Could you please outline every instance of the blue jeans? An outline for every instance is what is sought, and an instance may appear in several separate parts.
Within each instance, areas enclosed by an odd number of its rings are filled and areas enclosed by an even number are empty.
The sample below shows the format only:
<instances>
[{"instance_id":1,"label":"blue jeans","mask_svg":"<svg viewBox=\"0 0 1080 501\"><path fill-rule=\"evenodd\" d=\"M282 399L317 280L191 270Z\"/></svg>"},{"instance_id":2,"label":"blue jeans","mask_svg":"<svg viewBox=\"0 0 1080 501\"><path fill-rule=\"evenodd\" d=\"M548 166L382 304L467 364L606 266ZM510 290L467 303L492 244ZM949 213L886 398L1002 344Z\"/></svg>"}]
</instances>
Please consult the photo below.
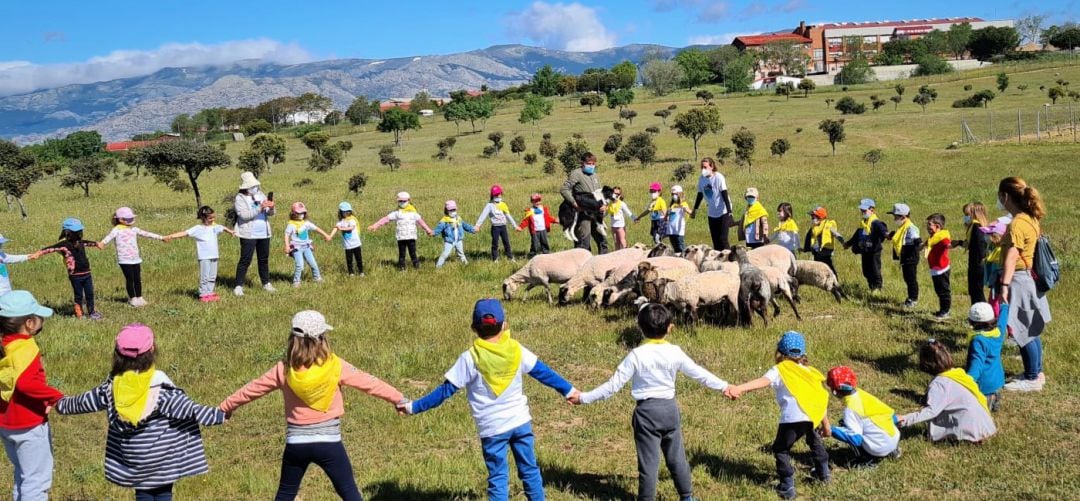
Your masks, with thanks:
<instances>
[{"instance_id":1,"label":"blue jeans","mask_svg":"<svg viewBox=\"0 0 1080 501\"><path fill-rule=\"evenodd\" d=\"M47 422L31 428L20 430L0 429L0 439L3 443L7 455L13 466L14 480L13 501L31 501L47 499L52 484L53 468L53 459L50 429Z\"/></svg>"},{"instance_id":2,"label":"blue jeans","mask_svg":"<svg viewBox=\"0 0 1080 501\"><path fill-rule=\"evenodd\" d=\"M135 501L173 501L173 494L172 492L173 484L170 484L148 489L135 489Z\"/></svg>"},{"instance_id":3,"label":"blue jeans","mask_svg":"<svg viewBox=\"0 0 1080 501\"><path fill-rule=\"evenodd\" d=\"M297 248L292 253L295 263L293 278L293 283L300 283L305 261L311 268L314 279L321 280L321 274L318 265L315 260L312 248L310 247L301 248Z\"/></svg>"},{"instance_id":4,"label":"blue jeans","mask_svg":"<svg viewBox=\"0 0 1080 501\"><path fill-rule=\"evenodd\" d=\"M1043 349L1041 340L1041 336L1032 337L1026 345L1020 348L1020 352L1024 368L1022 378L1030 380L1037 379L1042 370Z\"/></svg>"},{"instance_id":5,"label":"blue jeans","mask_svg":"<svg viewBox=\"0 0 1080 501\"><path fill-rule=\"evenodd\" d=\"M441 268L445 263L450 254L456 250L456 252L460 260L464 265L468 263L463 247L463 241L458 241L454 243L444 242L444 248L436 263L436 268Z\"/></svg>"},{"instance_id":6,"label":"blue jeans","mask_svg":"<svg viewBox=\"0 0 1080 501\"><path fill-rule=\"evenodd\" d=\"M534 450L534 437L530 422L497 436L481 438L482 451L488 471L488 486L487 491L489 501L505 501L509 499L509 464L507 460L507 447L513 453L519 477L523 484L526 498L530 501L543 501L545 497L543 483Z\"/></svg>"}]
</instances>

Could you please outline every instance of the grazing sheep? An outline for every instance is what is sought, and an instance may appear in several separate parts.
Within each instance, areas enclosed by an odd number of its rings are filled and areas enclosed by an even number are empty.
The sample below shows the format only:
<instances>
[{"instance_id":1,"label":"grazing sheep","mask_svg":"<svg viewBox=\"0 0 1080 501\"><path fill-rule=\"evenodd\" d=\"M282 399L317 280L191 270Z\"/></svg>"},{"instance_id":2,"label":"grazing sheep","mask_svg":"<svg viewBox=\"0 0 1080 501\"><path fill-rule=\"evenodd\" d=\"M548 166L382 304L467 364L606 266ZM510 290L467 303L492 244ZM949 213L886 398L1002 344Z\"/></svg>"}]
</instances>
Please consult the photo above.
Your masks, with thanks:
<instances>
[{"instance_id":1,"label":"grazing sheep","mask_svg":"<svg viewBox=\"0 0 1080 501\"><path fill-rule=\"evenodd\" d=\"M797 269L797 265L795 257L787 248L774 244L769 244L749 251L747 253L751 264L757 267L769 266L780 269L791 276L795 276ZM730 251L719 251L719 259L726 258L731 261L737 261Z\"/></svg>"},{"instance_id":2,"label":"grazing sheep","mask_svg":"<svg viewBox=\"0 0 1080 501\"><path fill-rule=\"evenodd\" d=\"M839 304L845 296L841 290L840 285L836 276L826 263L806 260L798 260L797 264L796 277L798 285L810 285L821 289L831 293ZM796 298L798 297L796 288Z\"/></svg>"},{"instance_id":3,"label":"grazing sheep","mask_svg":"<svg viewBox=\"0 0 1080 501\"><path fill-rule=\"evenodd\" d=\"M653 247L649 251L647 255L650 258L655 257L670 256L674 256L675 254L671 248L667 244L660 242Z\"/></svg>"},{"instance_id":4,"label":"grazing sheep","mask_svg":"<svg viewBox=\"0 0 1080 501\"><path fill-rule=\"evenodd\" d=\"M697 267L690 261L681 258L664 257L648 259L639 263L636 276L636 290L638 294L645 297L652 302L658 302L660 284L658 279L678 280L688 275L697 274Z\"/></svg>"},{"instance_id":5,"label":"grazing sheep","mask_svg":"<svg viewBox=\"0 0 1080 501\"><path fill-rule=\"evenodd\" d=\"M798 283L795 277L788 275L782 270L769 266L758 268L764 273L768 280L771 288L772 296L770 302L773 306L774 310L774 317L778 316L780 309L777 300L778 295L783 296L791 306L797 319L801 320L801 317L796 306L797 288Z\"/></svg>"},{"instance_id":6,"label":"grazing sheep","mask_svg":"<svg viewBox=\"0 0 1080 501\"><path fill-rule=\"evenodd\" d=\"M531 289L538 286L544 286L549 304L554 301L549 287L551 283L559 284L564 283L571 279L591 256L590 251L583 249L572 249L551 254L541 254L532 258L522 268L503 281L503 297L509 301L519 286L523 284L528 284L522 296L523 302Z\"/></svg>"},{"instance_id":7,"label":"grazing sheep","mask_svg":"<svg viewBox=\"0 0 1080 501\"><path fill-rule=\"evenodd\" d=\"M766 305L772 303L772 288L767 276L762 269L752 264L745 249L741 247L736 247L733 254L740 266L739 275L740 279L739 308L743 325L752 326L752 315L756 312L762 319L767 328L768 323Z\"/></svg>"},{"instance_id":8,"label":"grazing sheep","mask_svg":"<svg viewBox=\"0 0 1080 501\"><path fill-rule=\"evenodd\" d=\"M627 262L621 264L613 270L609 271L603 282L591 290L587 297L586 301L590 306L598 308L605 305L603 303L605 292L613 290L630 275L636 274L638 262ZM630 282L634 281L631 277Z\"/></svg>"},{"instance_id":9,"label":"grazing sheep","mask_svg":"<svg viewBox=\"0 0 1080 501\"><path fill-rule=\"evenodd\" d=\"M698 319L698 308L716 305L730 305L737 319L739 310L739 304L740 278L738 274L724 271L711 271L702 273L690 275L676 281L668 279L659 279L660 302L671 306L679 311L688 312L692 322L696 323Z\"/></svg>"},{"instance_id":10,"label":"grazing sheep","mask_svg":"<svg viewBox=\"0 0 1080 501\"><path fill-rule=\"evenodd\" d=\"M601 283L610 271L624 263L636 263L645 257L647 249L643 244L636 244L631 247L606 254L591 256L580 268L576 274L560 287L559 294L559 304L566 304L572 296L580 290L584 290L584 296L588 297L590 290L595 286Z\"/></svg>"},{"instance_id":11,"label":"grazing sheep","mask_svg":"<svg viewBox=\"0 0 1080 501\"><path fill-rule=\"evenodd\" d=\"M695 244L687 247L683 254L683 257L695 263L699 268L708 260L717 258L721 256L720 252L713 249L708 245L702 244Z\"/></svg>"},{"instance_id":12,"label":"grazing sheep","mask_svg":"<svg viewBox=\"0 0 1080 501\"><path fill-rule=\"evenodd\" d=\"M639 268L636 267L612 285L604 289L601 298L601 306L612 306L624 299L630 300L634 299L634 293L640 292L637 287ZM697 271L692 262L682 258L667 256L662 256L644 259L639 265L647 263L654 269L660 273L658 277L663 278L677 279Z\"/></svg>"}]
</instances>

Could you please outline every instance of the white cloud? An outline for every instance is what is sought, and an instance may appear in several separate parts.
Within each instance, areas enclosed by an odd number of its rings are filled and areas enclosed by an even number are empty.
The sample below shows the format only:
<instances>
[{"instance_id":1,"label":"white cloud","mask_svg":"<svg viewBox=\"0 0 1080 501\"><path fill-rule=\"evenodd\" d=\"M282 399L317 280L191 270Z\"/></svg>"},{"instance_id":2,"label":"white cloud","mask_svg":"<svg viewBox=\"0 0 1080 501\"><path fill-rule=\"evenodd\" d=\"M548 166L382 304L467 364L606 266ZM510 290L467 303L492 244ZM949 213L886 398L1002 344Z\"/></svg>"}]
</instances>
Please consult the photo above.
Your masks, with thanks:
<instances>
[{"instance_id":1,"label":"white cloud","mask_svg":"<svg viewBox=\"0 0 1080 501\"><path fill-rule=\"evenodd\" d=\"M617 38L600 21L596 9L577 3L548 3L541 1L535 1L525 11L509 14L504 21L512 36L516 36L528 39L545 47L574 51L595 51L613 47Z\"/></svg>"},{"instance_id":2,"label":"white cloud","mask_svg":"<svg viewBox=\"0 0 1080 501\"><path fill-rule=\"evenodd\" d=\"M166 67L182 67L226 64L245 59L259 59L270 62L289 64L311 61L314 57L295 43L286 44L275 40L261 38L225 42L214 44L186 43L169 43L152 50L117 50L103 56L96 56L82 62L49 64L41 65L25 61L0 61L0 96L27 92L39 89L52 88L71 84L92 83L149 74Z\"/></svg>"},{"instance_id":3,"label":"white cloud","mask_svg":"<svg viewBox=\"0 0 1080 501\"><path fill-rule=\"evenodd\" d=\"M726 45L731 43L736 37L741 36L753 35L758 33L751 33L731 32L718 35L701 35L692 37L687 41L691 45Z\"/></svg>"}]
</instances>

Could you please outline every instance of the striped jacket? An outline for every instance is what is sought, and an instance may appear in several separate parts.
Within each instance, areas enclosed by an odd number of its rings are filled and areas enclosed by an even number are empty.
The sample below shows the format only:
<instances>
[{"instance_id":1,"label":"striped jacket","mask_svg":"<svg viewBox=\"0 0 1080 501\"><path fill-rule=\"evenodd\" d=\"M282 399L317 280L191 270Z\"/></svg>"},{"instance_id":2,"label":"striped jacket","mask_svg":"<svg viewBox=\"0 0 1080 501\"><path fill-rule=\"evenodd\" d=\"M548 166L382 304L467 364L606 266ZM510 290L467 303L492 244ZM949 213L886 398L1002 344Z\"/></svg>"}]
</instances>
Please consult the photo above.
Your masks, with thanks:
<instances>
[{"instance_id":1,"label":"striped jacket","mask_svg":"<svg viewBox=\"0 0 1080 501\"><path fill-rule=\"evenodd\" d=\"M107 411L108 430L105 454L105 475L107 480L123 487L145 489L171 484L182 478L205 473L209 470L204 451L199 425L217 425L225 422L225 413L216 408L203 406L194 402L180 389L175 387L164 373L156 371L151 382L151 393L146 410L138 424L134 426L120 418L113 403L112 377L86 393L61 399L55 409L62 414L76 414Z\"/></svg>"}]
</instances>

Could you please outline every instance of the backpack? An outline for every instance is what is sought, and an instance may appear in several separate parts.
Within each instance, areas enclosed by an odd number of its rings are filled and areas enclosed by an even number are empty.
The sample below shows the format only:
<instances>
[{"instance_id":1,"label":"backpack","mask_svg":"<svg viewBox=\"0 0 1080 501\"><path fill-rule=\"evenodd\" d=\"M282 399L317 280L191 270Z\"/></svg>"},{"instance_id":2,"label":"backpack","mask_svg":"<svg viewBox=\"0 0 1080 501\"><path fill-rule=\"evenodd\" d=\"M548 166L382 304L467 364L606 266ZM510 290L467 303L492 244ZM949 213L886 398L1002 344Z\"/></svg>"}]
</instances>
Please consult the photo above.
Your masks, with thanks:
<instances>
[{"instance_id":1,"label":"backpack","mask_svg":"<svg viewBox=\"0 0 1080 501\"><path fill-rule=\"evenodd\" d=\"M1041 232L1041 228L1036 228L1039 232L1034 251L1033 263L1027 263L1025 258L1025 263L1028 267L1036 286L1037 291L1041 293L1045 293L1054 288L1061 278L1060 264L1052 248L1049 238Z\"/></svg>"}]
</instances>

